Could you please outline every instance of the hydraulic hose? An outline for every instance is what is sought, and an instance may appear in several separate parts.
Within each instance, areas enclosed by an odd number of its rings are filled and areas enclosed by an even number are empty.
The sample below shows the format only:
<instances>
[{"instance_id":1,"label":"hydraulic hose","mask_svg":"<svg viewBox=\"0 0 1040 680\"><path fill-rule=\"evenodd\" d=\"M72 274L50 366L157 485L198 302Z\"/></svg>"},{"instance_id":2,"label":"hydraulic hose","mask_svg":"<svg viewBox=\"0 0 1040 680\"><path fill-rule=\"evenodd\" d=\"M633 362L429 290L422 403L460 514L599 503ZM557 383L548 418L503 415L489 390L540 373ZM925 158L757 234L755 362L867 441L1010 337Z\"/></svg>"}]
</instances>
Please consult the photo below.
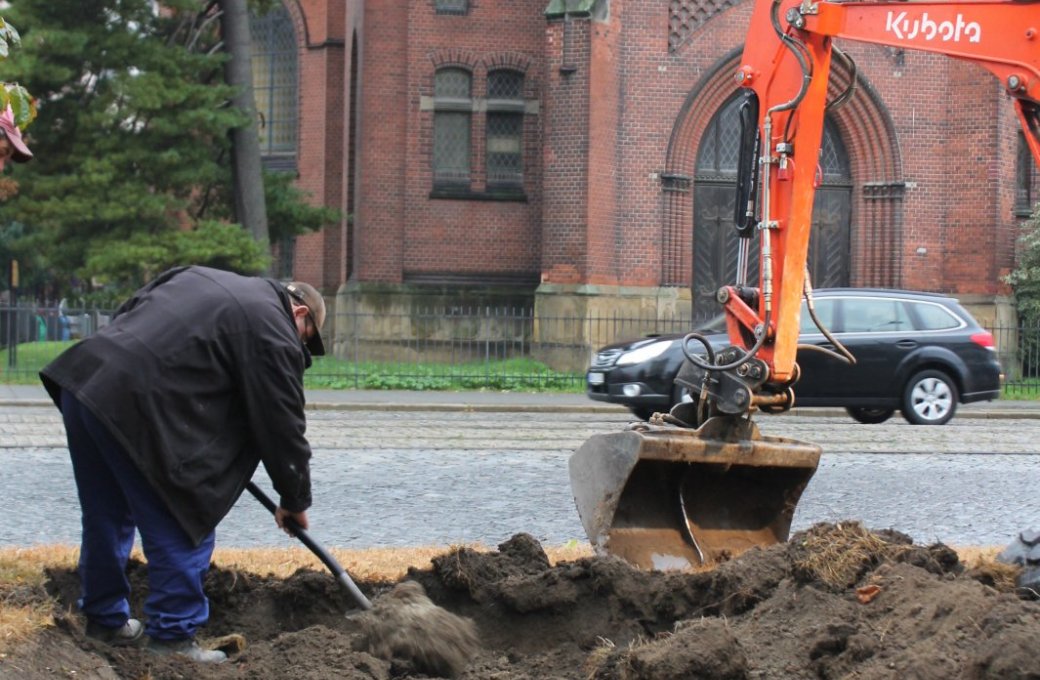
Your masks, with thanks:
<instances>
[{"instance_id":1,"label":"hydraulic hose","mask_svg":"<svg viewBox=\"0 0 1040 680\"><path fill-rule=\"evenodd\" d=\"M735 369L757 353L764 343L768 326L770 322L770 312L767 311L761 333L756 333L756 343L745 352L742 356L730 363L719 365L704 362L697 356L690 353L687 347L688 340L698 340L706 349L710 361L714 361L715 353L706 337L696 332L688 333L682 340L682 351L687 360L703 370L717 372Z\"/></svg>"}]
</instances>

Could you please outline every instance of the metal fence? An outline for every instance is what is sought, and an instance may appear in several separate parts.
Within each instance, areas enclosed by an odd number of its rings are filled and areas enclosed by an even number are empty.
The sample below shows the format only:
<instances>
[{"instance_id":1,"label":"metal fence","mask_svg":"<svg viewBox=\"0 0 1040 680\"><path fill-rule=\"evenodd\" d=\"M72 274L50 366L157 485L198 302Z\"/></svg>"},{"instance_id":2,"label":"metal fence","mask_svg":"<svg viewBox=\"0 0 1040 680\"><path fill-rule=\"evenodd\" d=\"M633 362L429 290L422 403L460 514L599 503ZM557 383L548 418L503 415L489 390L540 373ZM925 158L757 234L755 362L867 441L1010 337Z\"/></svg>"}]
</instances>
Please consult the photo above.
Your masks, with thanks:
<instances>
[{"instance_id":1,"label":"metal fence","mask_svg":"<svg viewBox=\"0 0 1040 680\"><path fill-rule=\"evenodd\" d=\"M305 376L308 386L338 388L583 390L585 370L593 353L605 343L656 333L682 333L691 329L690 317L661 320L656 318L612 315L593 318L536 316L530 308L466 307L420 309L407 313L338 312L323 333L331 356L317 357ZM112 309L29 305L0 306L0 382L35 382L38 370L71 343L96 331L110 321Z\"/></svg>"},{"instance_id":2,"label":"metal fence","mask_svg":"<svg viewBox=\"0 0 1040 680\"><path fill-rule=\"evenodd\" d=\"M1030 395L1040 397L1040 324L1033 325L999 326L989 329L993 335L997 349L998 358L1005 374L1004 394L1010 396L1021 395L1025 396Z\"/></svg>"},{"instance_id":3,"label":"metal fence","mask_svg":"<svg viewBox=\"0 0 1040 680\"><path fill-rule=\"evenodd\" d=\"M393 314L338 312L325 334L331 356L317 358L306 376L308 386L334 388L583 390L585 369L594 353L605 344L655 334L686 333L696 325L687 315L665 320L652 316L605 315L588 317L536 316L530 308L459 307ZM75 340L86 337L109 322L112 310L23 305L0 307L0 382L35 382L38 370ZM1006 376L1005 394L1040 394L1040 326L991 327Z\"/></svg>"}]
</instances>

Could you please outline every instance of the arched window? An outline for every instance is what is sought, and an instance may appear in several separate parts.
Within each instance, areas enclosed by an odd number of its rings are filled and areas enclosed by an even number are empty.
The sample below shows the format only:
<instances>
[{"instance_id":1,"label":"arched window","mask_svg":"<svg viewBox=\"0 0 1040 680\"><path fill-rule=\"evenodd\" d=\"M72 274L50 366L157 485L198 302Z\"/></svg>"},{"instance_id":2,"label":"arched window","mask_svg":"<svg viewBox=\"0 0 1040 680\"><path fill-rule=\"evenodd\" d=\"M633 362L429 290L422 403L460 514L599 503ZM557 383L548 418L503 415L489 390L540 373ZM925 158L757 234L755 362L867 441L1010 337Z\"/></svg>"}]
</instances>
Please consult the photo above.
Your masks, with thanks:
<instances>
[{"instance_id":1,"label":"arched window","mask_svg":"<svg viewBox=\"0 0 1040 680\"><path fill-rule=\"evenodd\" d=\"M720 286L733 283L735 279L738 241L733 225L737 165L740 153L739 106L744 97L737 95L727 101L714 116L707 127L698 147L694 185L694 215L693 290L694 316L699 319L710 318L720 311L714 295ZM850 259L851 198L852 190L848 154L834 120L829 115L825 120L820 167L823 181L815 196L808 260L813 285L817 287L844 286L849 285ZM758 258L754 255L748 263L748 282L755 285L758 278ZM758 254L758 237L755 233L750 253Z\"/></svg>"},{"instance_id":2,"label":"arched window","mask_svg":"<svg viewBox=\"0 0 1040 680\"><path fill-rule=\"evenodd\" d=\"M522 158L522 134L525 104L523 98L524 74L514 70L502 69L488 72L487 82L486 165L488 186L517 186L522 184L523 175Z\"/></svg>"},{"instance_id":3,"label":"arched window","mask_svg":"<svg viewBox=\"0 0 1040 680\"><path fill-rule=\"evenodd\" d=\"M298 113L298 81L297 44L290 14L283 5L278 4L264 16L250 16L250 25L253 48L252 59L254 93L259 119L261 154L266 168L294 171L296 164Z\"/></svg>"},{"instance_id":4,"label":"arched window","mask_svg":"<svg viewBox=\"0 0 1040 680\"><path fill-rule=\"evenodd\" d=\"M473 106L471 93L472 77L469 71L455 67L437 69L434 79L434 126L432 162L435 186L463 185L468 187L470 181L471 119Z\"/></svg>"}]
</instances>

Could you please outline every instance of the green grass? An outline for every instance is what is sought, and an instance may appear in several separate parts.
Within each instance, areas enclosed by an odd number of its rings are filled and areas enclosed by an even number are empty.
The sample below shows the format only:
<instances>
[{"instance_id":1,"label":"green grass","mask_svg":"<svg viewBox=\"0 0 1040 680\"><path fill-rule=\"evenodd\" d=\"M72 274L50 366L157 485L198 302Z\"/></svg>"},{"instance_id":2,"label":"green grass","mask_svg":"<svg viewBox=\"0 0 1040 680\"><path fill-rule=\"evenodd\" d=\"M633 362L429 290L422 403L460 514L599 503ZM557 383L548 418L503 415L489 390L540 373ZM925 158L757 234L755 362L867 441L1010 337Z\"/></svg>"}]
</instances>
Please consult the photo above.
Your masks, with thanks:
<instances>
[{"instance_id":1,"label":"green grass","mask_svg":"<svg viewBox=\"0 0 1040 680\"><path fill-rule=\"evenodd\" d=\"M583 373L566 373L555 371L540 362L525 358L458 363L351 362L330 357L319 357L305 374L305 387L313 389L480 390L526 391L583 393L585 388ZM39 384L38 371L74 343L53 341L20 344L15 352L16 364L13 368L8 365L9 359L7 350L0 351L0 382L11 384Z\"/></svg>"},{"instance_id":2,"label":"green grass","mask_svg":"<svg viewBox=\"0 0 1040 680\"><path fill-rule=\"evenodd\" d=\"M48 363L73 344L75 341L45 341L18 344L15 351L15 366L10 365L10 353L8 349L0 350L0 382L11 384L40 384L38 372Z\"/></svg>"},{"instance_id":3,"label":"green grass","mask_svg":"<svg viewBox=\"0 0 1040 680\"><path fill-rule=\"evenodd\" d=\"M584 375L558 372L534 360L522 358L452 364L440 363L364 362L355 363L327 357L315 360L315 364L305 375L305 386L310 388L331 389L463 390L483 389L517 391L584 392Z\"/></svg>"},{"instance_id":4,"label":"green grass","mask_svg":"<svg viewBox=\"0 0 1040 680\"><path fill-rule=\"evenodd\" d=\"M1040 400L1040 380L1032 379L1026 379L1026 380L1005 386L1000 397L1002 400L1023 401L1035 401Z\"/></svg>"}]
</instances>

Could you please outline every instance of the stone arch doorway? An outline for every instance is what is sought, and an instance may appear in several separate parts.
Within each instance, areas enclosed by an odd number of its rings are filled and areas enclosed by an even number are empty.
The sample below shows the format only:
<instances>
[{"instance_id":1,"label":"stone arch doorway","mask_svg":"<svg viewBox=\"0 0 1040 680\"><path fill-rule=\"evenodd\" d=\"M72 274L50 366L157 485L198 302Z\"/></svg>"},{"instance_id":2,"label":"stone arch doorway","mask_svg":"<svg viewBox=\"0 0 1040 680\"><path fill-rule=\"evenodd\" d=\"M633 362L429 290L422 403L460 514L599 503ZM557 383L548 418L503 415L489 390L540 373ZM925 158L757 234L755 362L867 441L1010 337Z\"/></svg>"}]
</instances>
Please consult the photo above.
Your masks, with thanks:
<instances>
[{"instance_id":1,"label":"stone arch doorway","mask_svg":"<svg viewBox=\"0 0 1040 680\"><path fill-rule=\"evenodd\" d=\"M737 239L733 224L737 163L739 152L739 96L731 96L717 111L706 128L698 145L693 186L693 256L692 298L694 319L702 320L717 314L720 309L714 295L718 287L735 282ZM853 190L848 154L834 121L828 116L825 124L821 163L823 182L816 193L808 263L814 287L849 286L852 200ZM758 261L753 255L749 267L748 283L758 282ZM751 253L757 253L758 235L753 240Z\"/></svg>"}]
</instances>

